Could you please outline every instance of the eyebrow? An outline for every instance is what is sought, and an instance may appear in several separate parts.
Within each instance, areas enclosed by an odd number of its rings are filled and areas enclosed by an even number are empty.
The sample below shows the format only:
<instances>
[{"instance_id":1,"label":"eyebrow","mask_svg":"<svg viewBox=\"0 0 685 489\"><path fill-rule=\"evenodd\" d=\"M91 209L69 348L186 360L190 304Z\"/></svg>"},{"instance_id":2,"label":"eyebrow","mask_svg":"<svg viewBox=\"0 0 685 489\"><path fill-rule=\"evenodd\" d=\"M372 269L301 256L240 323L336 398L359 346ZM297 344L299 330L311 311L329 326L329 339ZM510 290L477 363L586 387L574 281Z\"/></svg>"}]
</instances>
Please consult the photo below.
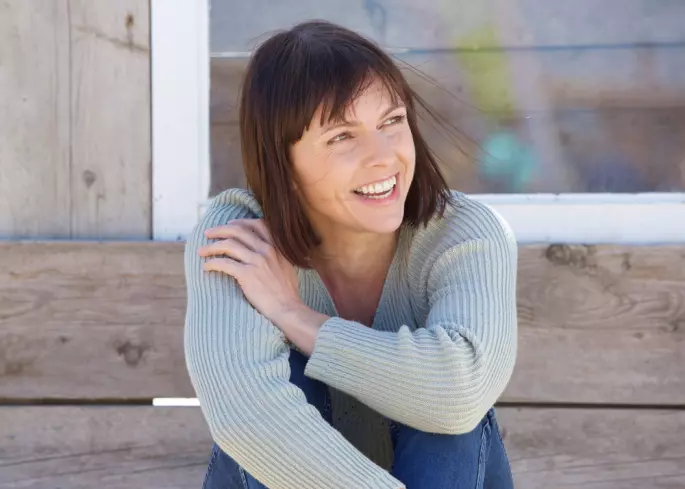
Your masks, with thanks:
<instances>
[{"instance_id":1,"label":"eyebrow","mask_svg":"<svg viewBox=\"0 0 685 489\"><path fill-rule=\"evenodd\" d=\"M335 129L342 127L354 126L355 124L350 122L343 119L336 122L329 126L323 126L323 133L326 133ZM386 109L380 117L380 119L387 117L391 113L397 109L406 107L405 103L398 103L390 106Z\"/></svg>"}]
</instances>

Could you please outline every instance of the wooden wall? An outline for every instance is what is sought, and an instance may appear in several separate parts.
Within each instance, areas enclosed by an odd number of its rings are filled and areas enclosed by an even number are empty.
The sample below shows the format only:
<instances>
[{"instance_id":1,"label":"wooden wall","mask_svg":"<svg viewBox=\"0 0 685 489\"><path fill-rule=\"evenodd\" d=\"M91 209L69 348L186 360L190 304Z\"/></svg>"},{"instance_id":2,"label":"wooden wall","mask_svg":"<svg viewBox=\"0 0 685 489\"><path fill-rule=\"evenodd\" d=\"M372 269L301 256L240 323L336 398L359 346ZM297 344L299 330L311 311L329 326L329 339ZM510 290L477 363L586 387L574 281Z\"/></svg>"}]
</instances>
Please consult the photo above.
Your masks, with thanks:
<instances>
[{"instance_id":1,"label":"wooden wall","mask_svg":"<svg viewBox=\"0 0 685 489\"><path fill-rule=\"evenodd\" d=\"M181 243L111 242L0 242L0 269L10 272L0 276L0 403L0 487L55 488L183 488L200 487L211 443L199 408L159 408L148 405L153 397L194 397L184 363L182 329L185 307ZM613 489L685 486L685 247L575 246L558 245L521 247L518 297L520 350L516 370L498 410L518 489L571 488Z\"/></svg>"},{"instance_id":2,"label":"wooden wall","mask_svg":"<svg viewBox=\"0 0 685 489\"><path fill-rule=\"evenodd\" d=\"M125 0L113 2L95 2L88 0L11 0L0 2L0 200L0 238L149 238L151 231L151 183L149 9L148 0Z\"/></svg>"},{"instance_id":3,"label":"wooden wall","mask_svg":"<svg viewBox=\"0 0 685 489\"><path fill-rule=\"evenodd\" d=\"M150 165L149 6L147 1L0 0L0 271L0 489L200 488L212 443L199 408L152 408L153 397L194 397L184 365L182 327L186 304L181 244L138 241L150 237ZM416 2L402 0L390 9L383 0L356 3L306 0L278 10L280 3L257 0L250 2L214 2L212 43L214 52L247 51L258 34L302 18L341 13L340 21L388 45L412 48L401 58L433 77L441 87L409 73L412 84L451 121L477 139L487 133L493 120L511 126L524 123L524 136L551 126L549 152L577 159L585 146L598 154L610 148L606 134L637 162L648 162L653 185L685 181L685 146L685 59L682 48L649 47L683 40L684 3L647 0L600 0L556 1ZM572 246L556 244L521 247L519 286L520 351L516 371L497 411L519 489L592 489L685 488L685 248L681 246ZM234 102L246 60L218 58L212 62L213 191L241 184ZM468 156L461 156L450 141L429 130L428 137L445 161L450 182L466 191L487 188L474 175L473 142L462 139ZM460 39L461 33L488 24L498 25L499 41L485 37ZM628 45L625 50L593 50L582 47L603 43ZM507 52L507 78L499 79L501 52ZM485 50L474 57L473 42ZM587 130L599 121L601 132ZM596 15L600 7L612 15ZM473 101L485 106L474 112ZM457 46L461 59L450 53Z\"/></svg>"}]
</instances>

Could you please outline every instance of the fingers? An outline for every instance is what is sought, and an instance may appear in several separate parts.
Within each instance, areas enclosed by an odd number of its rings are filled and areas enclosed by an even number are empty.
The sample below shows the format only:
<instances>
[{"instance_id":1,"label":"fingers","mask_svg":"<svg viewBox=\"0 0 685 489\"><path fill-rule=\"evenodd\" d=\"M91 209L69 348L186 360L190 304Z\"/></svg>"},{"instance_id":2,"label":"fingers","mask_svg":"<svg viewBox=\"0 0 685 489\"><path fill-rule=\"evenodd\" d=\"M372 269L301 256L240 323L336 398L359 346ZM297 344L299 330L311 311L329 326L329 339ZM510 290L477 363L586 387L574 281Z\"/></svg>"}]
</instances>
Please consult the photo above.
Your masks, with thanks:
<instances>
[{"instance_id":1,"label":"fingers","mask_svg":"<svg viewBox=\"0 0 685 489\"><path fill-rule=\"evenodd\" d=\"M261 219L250 219L248 220L239 220L242 221L238 224L243 224L250 229L266 243L272 244L271 236L263 220Z\"/></svg>"},{"instance_id":2,"label":"fingers","mask_svg":"<svg viewBox=\"0 0 685 489\"><path fill-rule=\"evenodd\" d=\"M211 239L217 239L226 238L234 236L236 232L249 230L263 241L270 244L272 243L271 236L262 219L237 219L225 225L215 227L205 231L205 235Z\"/></svg>"},{"instance_id":3,"label":"fingers","mask_svg":"<svg viewBox=\"0 0 685 489\"><path fill-rule=\"evenodd\" d=\"M203 257L222 255L228 255L245 263L251 262L249 255L245 252L257 253L261 255L267 255L270 251L271 245L267 242L261 239L259 235L252 231L250 225L242 224L222 226L221 228L213 228L206 233L209 238L222 238L221 240L202 247L198 251L199 255Z\"/></svg>"},{"instance_id":4,"label":"fingers","mask_svg":"<svg viewBox=\"0 0 685 489\"><path fill-rule=\"evenodd\" d=\"M229 275L237 279L241 272L244 266L231 258L218 258L209 260L202 265L203 270L208 272L213 271L224 273Z\"/></svg>"}]
</instances>

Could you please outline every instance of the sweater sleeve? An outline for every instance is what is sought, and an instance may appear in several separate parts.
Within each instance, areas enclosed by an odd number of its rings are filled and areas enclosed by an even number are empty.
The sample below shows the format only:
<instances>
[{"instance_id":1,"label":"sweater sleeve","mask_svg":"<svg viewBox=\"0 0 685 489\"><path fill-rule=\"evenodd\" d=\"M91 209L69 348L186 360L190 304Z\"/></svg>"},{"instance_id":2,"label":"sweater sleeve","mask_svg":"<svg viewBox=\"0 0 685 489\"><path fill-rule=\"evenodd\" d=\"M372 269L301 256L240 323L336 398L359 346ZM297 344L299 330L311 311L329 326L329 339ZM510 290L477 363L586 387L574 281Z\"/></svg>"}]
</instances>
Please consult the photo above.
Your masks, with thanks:
<instances>
[{"instance_id":1,"label":"sweater sleeve","mask_svg":"<svg viewBox=\"0 0 685 489\"><path fill-rule=\"evenodd\" d=\"M227 205L211 208L187 240L185 255L185 264L188 298L184 335L186 364L203 413L213 438L219 447L259 481L269 487L283 489L328 488L400 488L404 485L358 451L337 431L326 422L315 407L308 404L303 392L289 381L289 350L280 331L256 311L244 297L238 285L230 275L202 272L202 259L197 254L197 249L207 243L203 230L237 218L250 217L245 207Z\"/></svg>"},{"instance_id":2,"label":"sweater sleeve","mask_svg":"<svg viewBox=\"0 0 685 489\"><path fill-rule=\"evenodd\" d=\"M420 291L424 293L427 310L425 326L412 331L405 324L396 332L377 331L355 322L336 318L329 319L319 331L313 353L304 373L346 393L389 418L423 431L451 434L466 433L472 431L504 390L512 374L517 350L516 282L517 248L515 239L509 227L494 211L480 203L472 203L456 218L442 224L448 228L419 241L415 269L410 263L409 274L421 278Z\"/></svg>"}]
</instances>

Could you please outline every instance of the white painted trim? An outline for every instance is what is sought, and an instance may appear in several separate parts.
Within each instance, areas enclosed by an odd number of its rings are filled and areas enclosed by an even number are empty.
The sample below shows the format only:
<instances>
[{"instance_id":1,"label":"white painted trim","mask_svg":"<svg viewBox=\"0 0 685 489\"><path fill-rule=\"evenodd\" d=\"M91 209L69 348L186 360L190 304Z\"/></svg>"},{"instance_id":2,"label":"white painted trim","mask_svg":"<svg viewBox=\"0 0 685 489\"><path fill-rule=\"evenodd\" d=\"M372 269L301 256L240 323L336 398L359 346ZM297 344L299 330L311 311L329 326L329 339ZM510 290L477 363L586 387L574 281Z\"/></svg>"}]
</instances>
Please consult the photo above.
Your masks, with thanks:
<instances>
[{"instance_id":1,"label":"white painted trim","mask_svg":"<svg viewBox=\"0 0 685 489\"><path fill-rule=\"evenodd\" d=\"M152 165L153 239L170 240L181 239L195 224L199 216L200 204L208 198L210 169L209 132L209 9L208 0L151 0L151 61L152 121Z\"/></svg>"},{"instance_id":2,"label":"white painted trim","mask_svg":"<svg viewBox=\"0 0 685 489\"><path fill-rule=\"evenodd\" d=\"M685 193L655 194L508 194L501 195L495 194L469 195L474 199L490 205L510 224L519 242L523 244L564 242L571 243L677 244L685 244ZM202 205L201 214L205 211L210 201Z\"/></svg>"},{"instance_id":3,"label":"white painted trim","mask_svg":"<svg viewBox=\"0 0 685 489\"><path fill-rule=\"evenodd\" d=\"M624 193L594 193L530 194L480 194L472 196L483 202L494 205L509 204L616 204L654 204L677 203L685 204L685 193L638 193L634 194Z\"/></svg>"},{"instance_id":4,"label":"white painted trim","mask_svg":"<svg viewBox=\"0 0 685 489\"><path fill-rule=\"evenodd\" d=\"M511 225L519 243L551 243L555 242L574 243L670 244L685 244L685 203L641 204L612 204L608 203L592 204L567 204L490 204Z\"/></svg>"},{"instance_id":5,"label":"white painted trim","mask_svg":"<svg viewBox=\"0 0 685 489\"><path fill-rule=\"evenodd\" d=\"M491 206L500 213L511 226L519 243L546 243L555 242L578 243L623 243L642 244L685 243L685 193L602 194L581 193L577 194L499 194L475 195L471 197Z\"/></svg>"},{"instance_id":6,"label":"white painted trim","mask_svg":"<svg viewBox=\"0 0 685 489\"><path fill-rule=\"evenodd\" d=\"M198 398L153 398L152 405L156 407L199 407L200 405Z\"/></svg>"}]
</instances>

